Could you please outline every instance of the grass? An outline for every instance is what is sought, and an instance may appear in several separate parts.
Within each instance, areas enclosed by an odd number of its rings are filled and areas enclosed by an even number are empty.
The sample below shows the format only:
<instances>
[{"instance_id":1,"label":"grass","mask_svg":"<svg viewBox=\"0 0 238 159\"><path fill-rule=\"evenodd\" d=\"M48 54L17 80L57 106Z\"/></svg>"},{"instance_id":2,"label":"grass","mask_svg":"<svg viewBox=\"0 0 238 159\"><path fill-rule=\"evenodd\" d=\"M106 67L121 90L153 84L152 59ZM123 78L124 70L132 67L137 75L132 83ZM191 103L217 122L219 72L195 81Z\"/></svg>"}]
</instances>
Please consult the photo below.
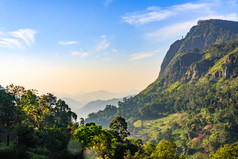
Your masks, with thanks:
<instances>
[{"instance_id":1,"label":"grass","mask_svg":"<svg viewBox=\"0 0 238 159\"><path fill-rule=\"evenodd\" d=\"M180 84L180 82L178 81L176 82L175 82L169 86L165 91L164 89L165 94L167 92L170 92L177 88Z\"/></svg>"},{"instance_id":2,"label":"grass","mask_svg":"<svg viewBox=\"0 0 238 159\"><path fill-rule=\"evenodd\" d=\"M171 127L170 125L175 122L179 124L180 125L182 121L186 119L188 115L187 113L174 113L176 114L171 114L165 117L153 120L143 120L145 121L139 120L134 123L134 126L138 128L137 131L138 132L130 137L135 138L140 138L144 141L143 142L154 140L155 140L159 133L165 131L166 129ZM173 135L177 138L179 138L182 132L182 130L180 129L175 129L177 130L173 131Z\"/></svg>"},{"instance_id":3,"label":"grass","mask_svg":"<svg viewBox=\"0 0 238 159\"><path fill-rule=\"evenodd\" d=\"M215 63L215 64L208 72L204 77L200 78L198 83L196 85L204 84L207 83L213 79L215 77L210 76L209 78L209 75L213 75L215 73L219 71L222 71L222 66L225 62L225 59L231 55L233 54L237 55L238 53L238 48L235 49L235 50L226 55ZM218 81L218 83L222 83L223 82L222 79Z\"/></svg>"},{"instance_id":4,"label":"grass","mask_svg":"<svg viewBox=\"0 0 238 159\"><path fill-rule=\"evenodd\" d=\"M213 73L218 72L216 71L221 71L222 65L223 64L224 64L226 58L230 56L232 54L237 54L238 52L238 48L235 49L235 50L224 56L224 57L217 61L215 65L211 68L209 72L210 74Z\"/></svg>"},{"instance_id":5,"label":"grass","mask_svg":"<svg viewBox=\"0 0 238 159\"><path fill-rule=\"evenodd\" d=\"M203 56L203 60L208 59L210 59L212 57L211 53L207 53Z\"/></svg>"},{"instance_id":6,"label":"grass","mask_svg":"<svg viewBox=\"0 0 238 159\"><path fill-rule=\"evenodd\" d=\"M142 122L143 121L140 120L136 121L133 125L136 127L141 127L142 126Z\"/></svg>"},{"instance_id":7,"label":"grass","mask_svg":"<svg viewBox=\"0 0 238 159\"><path fill-rule=\"evenodd\" d=\"M152 93L154 88L155 90L155 86L160 85L158 84L162 81L161 80L157 80L151 84L139 94L145 95L143 94L147 94L152 91Z\"/></svg>"}]
</instances>

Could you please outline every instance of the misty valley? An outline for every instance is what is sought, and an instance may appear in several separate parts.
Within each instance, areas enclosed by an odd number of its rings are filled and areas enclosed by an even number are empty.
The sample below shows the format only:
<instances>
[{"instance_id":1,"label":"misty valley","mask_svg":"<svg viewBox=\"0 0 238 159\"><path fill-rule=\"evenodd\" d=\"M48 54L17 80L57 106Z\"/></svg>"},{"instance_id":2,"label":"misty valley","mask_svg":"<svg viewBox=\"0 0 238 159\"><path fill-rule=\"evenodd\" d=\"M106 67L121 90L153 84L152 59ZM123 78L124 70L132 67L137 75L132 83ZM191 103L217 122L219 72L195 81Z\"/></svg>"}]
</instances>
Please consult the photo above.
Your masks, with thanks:
<instances>
[{"instance_id":1,"label":"misty valley","mask_svg":"<svg viewBox=\"0 0 238 159\"><path fill-rule=\"evenodd\" d=\"M225 20L213 19L209 20L199 20L182 39L175 41L170 47L163 60L158 78L146 88L137 94L129 94L123 97L99 100L93 100L83 107L79 102L68 98L61 99L50 93L39 95L36 89L27 89L22 86L11 84L5 87L0 86L0 158L5 159L99 159L174 159L196 158L233 159L238 158L238 22Z\"/></svg>"}]
</instances>

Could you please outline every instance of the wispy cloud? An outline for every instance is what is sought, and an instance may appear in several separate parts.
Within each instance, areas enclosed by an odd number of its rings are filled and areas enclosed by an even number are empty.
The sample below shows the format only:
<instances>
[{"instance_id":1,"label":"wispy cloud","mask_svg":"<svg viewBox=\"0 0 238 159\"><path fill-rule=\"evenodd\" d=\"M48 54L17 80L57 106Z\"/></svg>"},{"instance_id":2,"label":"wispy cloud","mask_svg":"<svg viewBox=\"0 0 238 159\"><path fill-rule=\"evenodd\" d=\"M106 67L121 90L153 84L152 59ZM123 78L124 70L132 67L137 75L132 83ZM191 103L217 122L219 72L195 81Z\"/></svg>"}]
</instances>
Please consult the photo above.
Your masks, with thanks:
<instances>
[{"instance_id":1,"label":"wispy cloud","mask_svg":"<svg viewBox=\"0 0 238 159\"><path fill-rule=\"evenodd\" d=\"M35 34L38 32L32 29L21 29L16 31L11 32L7 32L5 33L1 32L0 45L0 47L9 48L21 49L25 47L26 46L30 47L35 41Z\"/></svg>"},{"instance_id":2,"label":"wispy cloud","mask_svg":"<svg viewBox=\"0 0 238 159\"><path fill-rule=\"evenodd\" d=\"M16 39L6 38L2 39L0 41L0 47L9 48L13 48L22 49L23 47L22 43L20 43L20 41Z\"/></svg>"},{"instance_id":3,"label":"wispy cloud","mask_svg":"<svg viewBox=\"0 0 238 159\"><path fill-rule=\"evenodd\" d=\"M29 46L34 43L35 39L34 37L37 32L35 30L29 29L21 29L13 32L9 32L10 35L17 38L21 39Z\"/></svg>"},{"instance_id":4,"label":"wispy cloud","mask_svg":"<svg viewBox=\"0 0 238 159\"><path fill-rule=\"evenodd\" d=\"M101 37L101 41L99 43L96 48L96 51L101 51L106 49L110 46L110 42L108 40L106 35L102 35Z\"/></svg>"},{"instance_id":5,"label":"wispy cloud","mask_svg":"<svg viewBox=\"0 0 238 159\"><path fill-rule=\"evenodd\" d=\"M195 20L191 21L185 22L173 24L169 26L164 27L157 30L156 31L145 34L145 37L148 38L156 39L156 41L163 41L168 39L172 39L176 38L181 35L184 35L184 33L188 32L188 31L192 26L196 25L197 21L198 20Z\"/></svg>"},{"instance_id":6,"label":"wispy cloud","mask_svg":"<svg viewBox=\"0 0 238 159\"><path fill-rule=\"evenodd\" d=\"M59 41L58 44L63 45L69 45L78 44L80 42L76 41Z\"/></svg>"},{"instance_id":7,"label":"wispy cloud","mask_svg":"<svg viewBox=\"0 0 238 159\"><path fill-rule=\"evenodd\" d=\"M178 14L181 14L181 12L186 12L191 11L193 12L199 10L199 12L202 8L203 12L205 10L209 10L211 4L209 3L184 3L186 4L176 5L172 6L164 9L162 9L159 7L150 7L148 8L144 11L132 13L128 13L124 16L122 16L122 20L130 24L140 25L141 24L145 24L156 21L160 21L170 17L175 16Z\"/></svg>"},{"instance_id":8,"label":"wispy cloud","mask_svg":"<svg viewBox=\"0 0 238 159\"><path fill-rule=\"evenodd\" d=\"M238 20L238 15L234 13L235 14L230 14L222 16L213 16L199 17L194 20L190 21L188 21L177 23L170 25L167 26L159 29L155 31L148 33L145 34L145 38L150 39L156 40L158 42L170 39L180 38L179 37L184 35L188 32L191 27L197 24L198 20L215 19L219 19L234 20Z\"/></svg>"},{"instance_id":9,"label":"wispy cloud","mask_svg":"<svg viewBox=\"0 0 238 159\"><path fill-rule=\"evenodd\" d=\"M158 50L153 50L155 51L145 52L141 52L133 54L131 56L130 60L132 61L139 60L150 57L154 55L160 51Z\"/></svg>"},{"instance_id":10,"label":"wispy cloud","mask_svg":"<svg viewBox=\"0 0 238 159\"><path fill-rule=\"evenodd\" d=\"M87 52L77 51L73 51L75 52L71 52L72 57L73 56L77 56L84 57L89 56L89 53Z\"/></svg>"}]
</instances>

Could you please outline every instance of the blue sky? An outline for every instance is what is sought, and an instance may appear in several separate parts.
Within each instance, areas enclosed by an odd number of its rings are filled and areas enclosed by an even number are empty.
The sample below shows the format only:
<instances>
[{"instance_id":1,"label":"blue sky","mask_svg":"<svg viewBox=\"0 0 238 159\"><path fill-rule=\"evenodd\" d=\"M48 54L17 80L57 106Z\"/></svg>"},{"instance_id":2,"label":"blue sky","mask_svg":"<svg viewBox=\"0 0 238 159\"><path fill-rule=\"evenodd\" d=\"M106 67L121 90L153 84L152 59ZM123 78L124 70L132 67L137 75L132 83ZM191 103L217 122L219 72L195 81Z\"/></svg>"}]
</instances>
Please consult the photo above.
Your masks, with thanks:
<instances>
[{"instance_id":1,"label":"blue sky","mask_svg":"<svg viewBox=\"0 0 238 159\"><path fill-rule=\"evenodd\" d=\"M79 92L88 92L100 90L104 90L114 92L126 92L134 89L139 90L143 89L157 78L161 63L171 43L185 35L191 27L196 24L199 19L219 19L238 20L237 5L237 0L231 0L191 1L185 0L177 1L143 0L44 0L37 1L29 0L0 0L0 51L1 61L0 66L1 72L0 77L2 86L5 86L12 83L39 90L40 93L52 92L73 94Z\"/></svg>"}]
</instances>

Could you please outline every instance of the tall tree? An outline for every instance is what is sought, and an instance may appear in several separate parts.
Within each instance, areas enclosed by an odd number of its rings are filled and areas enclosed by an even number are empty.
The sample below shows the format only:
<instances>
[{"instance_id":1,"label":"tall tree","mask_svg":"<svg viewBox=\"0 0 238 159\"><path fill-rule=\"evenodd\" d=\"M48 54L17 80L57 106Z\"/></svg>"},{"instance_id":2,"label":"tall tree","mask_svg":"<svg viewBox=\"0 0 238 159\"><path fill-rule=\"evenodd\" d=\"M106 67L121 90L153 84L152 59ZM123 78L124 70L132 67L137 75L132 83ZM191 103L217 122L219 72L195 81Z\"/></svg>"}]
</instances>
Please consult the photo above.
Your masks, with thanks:
<instances>
[{"instance_id":1,"label":"tall tree","mask_svg":"<svg viewBox=\"0 0 238 159\"><path fill-rule=\"evenodd\" d=\"M123 138L128 137L126 136L130 135L129 131L127 129L127 124L125 120L122 116L117 116L109 125L110 130L117 132L118 132L119 135Z\"/></svg>"},{"instance_id":2,"label":"tall tree","mask_svg":"<svg viewBox=\"0 0 238 159\"><path fill-rule=\"evenodd\" d=\"M0 120L2 125L6 130L6 146L9 146L11 131L11 130L16 122L16 118L17 112L15 104L15 97L10 93L8 93L2 90L1 92L0 90Z\"/></svg>"},{"instance_id":3,"label":"tall tree","mask_svg":"<svg viewBox=\"0 0 238 159\"><path fill-rule=\"evenodd\" d=\"M176 155L176 150L177 146L176 145L173 141L169 140L165 141L166 140L161 140L163 141L160 141L158 145L156 147L155 151L151 154L151 158L156 159L179 159L179 156Z\"/></svg>"}]
</instances>

